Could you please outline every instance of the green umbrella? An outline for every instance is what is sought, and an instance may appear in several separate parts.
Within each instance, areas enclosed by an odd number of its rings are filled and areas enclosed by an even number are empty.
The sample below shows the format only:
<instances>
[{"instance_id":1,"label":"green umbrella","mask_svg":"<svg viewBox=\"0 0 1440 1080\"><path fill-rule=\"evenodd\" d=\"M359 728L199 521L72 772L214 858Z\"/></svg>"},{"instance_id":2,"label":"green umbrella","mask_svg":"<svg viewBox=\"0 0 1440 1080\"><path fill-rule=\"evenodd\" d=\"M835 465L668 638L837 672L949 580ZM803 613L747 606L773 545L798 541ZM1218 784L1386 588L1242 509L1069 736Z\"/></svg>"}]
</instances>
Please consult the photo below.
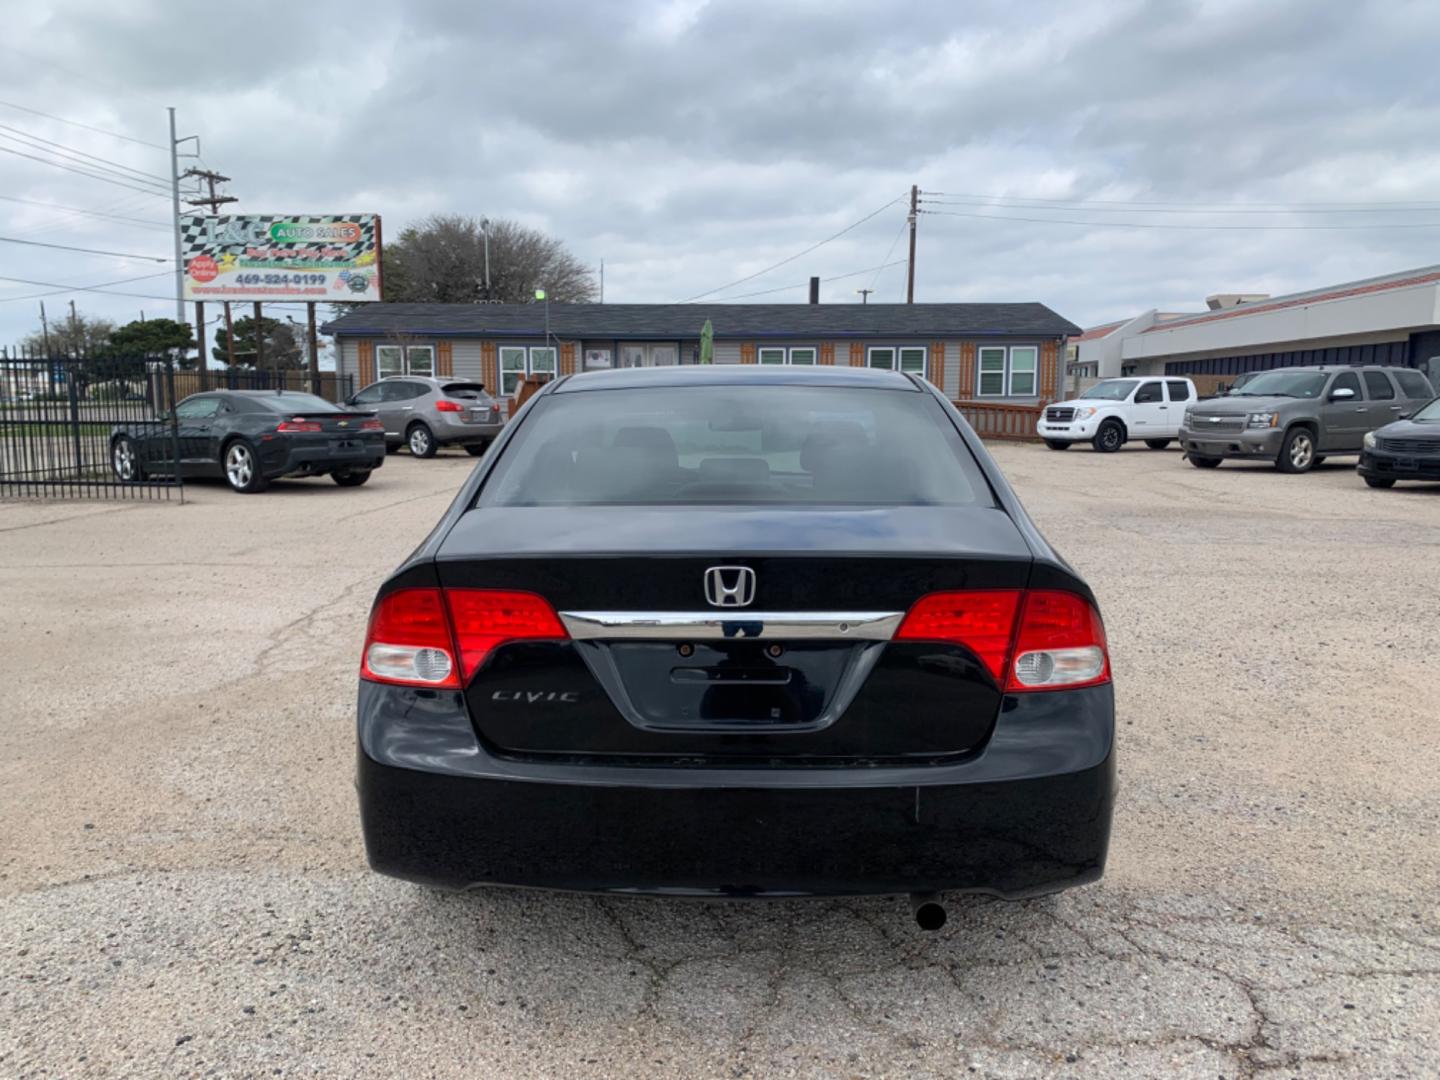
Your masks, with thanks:
<instances>
[{"instance_id":1,"label":"green umbrella","mask_svg":"<svg viewBox=\"0 0 1440 1080\"><path fill-rule=\"evenodd\" d=\"M707 319L700 333L700 349L699 364L713 364L713 327L711 321Z\"/></svg>"}]
</instances>

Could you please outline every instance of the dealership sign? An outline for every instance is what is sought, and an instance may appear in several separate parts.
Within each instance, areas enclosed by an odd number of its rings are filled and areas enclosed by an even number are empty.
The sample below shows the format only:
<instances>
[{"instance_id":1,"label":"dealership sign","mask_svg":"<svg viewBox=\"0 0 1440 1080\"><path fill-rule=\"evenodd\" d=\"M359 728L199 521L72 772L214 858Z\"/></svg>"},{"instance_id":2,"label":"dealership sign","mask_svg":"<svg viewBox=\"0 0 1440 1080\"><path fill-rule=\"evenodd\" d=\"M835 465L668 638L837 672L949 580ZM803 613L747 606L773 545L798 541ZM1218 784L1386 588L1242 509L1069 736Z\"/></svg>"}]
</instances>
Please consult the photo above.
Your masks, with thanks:
<instances>
[{"instance_id":1,"label":"dealership sign","mask_svg":"<svg viewBox=\"0 0 1440 1080\"><path fill-rule=\"evenodd\" d=\"M180 219L186 300L267 301L292 300L346 302L381 301L379 215L351 215L193 215Z\"/></svg>"}]
</instances>

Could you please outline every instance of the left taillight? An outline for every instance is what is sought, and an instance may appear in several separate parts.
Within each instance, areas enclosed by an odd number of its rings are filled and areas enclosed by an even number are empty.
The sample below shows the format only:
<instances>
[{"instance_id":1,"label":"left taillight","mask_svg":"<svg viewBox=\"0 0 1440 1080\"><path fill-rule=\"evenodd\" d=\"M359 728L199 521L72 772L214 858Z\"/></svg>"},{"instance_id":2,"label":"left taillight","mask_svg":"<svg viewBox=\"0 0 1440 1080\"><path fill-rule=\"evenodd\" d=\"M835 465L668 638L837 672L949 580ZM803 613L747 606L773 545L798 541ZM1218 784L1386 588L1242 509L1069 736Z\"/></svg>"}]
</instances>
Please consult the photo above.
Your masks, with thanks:
<instances>
[{"instance_id":1,"label":"left taillight","mask_svg":"<svg viewBox=\"0 0 1440 1080\"><path fill-rule=\"evenodd\" d=\"M441 399L435 403L434 409L439 412L451 412L458 413L464 411L464 406L452 401L445 399Z\"/></svg>"},{"instance_id":2,"label":"left taillight","mask_svg":"<svg viewBox=\"0 0 1440 1080\"><path fill-rule=\"evenodd\" d=\"M444 689L462 687L498 646L518 640L563 640L569 637L549 602L536 594L501 590L420 588L398 590L381 597L372 612L362 662L361 677L377 682Z\"/></svg>"}]
</instances>

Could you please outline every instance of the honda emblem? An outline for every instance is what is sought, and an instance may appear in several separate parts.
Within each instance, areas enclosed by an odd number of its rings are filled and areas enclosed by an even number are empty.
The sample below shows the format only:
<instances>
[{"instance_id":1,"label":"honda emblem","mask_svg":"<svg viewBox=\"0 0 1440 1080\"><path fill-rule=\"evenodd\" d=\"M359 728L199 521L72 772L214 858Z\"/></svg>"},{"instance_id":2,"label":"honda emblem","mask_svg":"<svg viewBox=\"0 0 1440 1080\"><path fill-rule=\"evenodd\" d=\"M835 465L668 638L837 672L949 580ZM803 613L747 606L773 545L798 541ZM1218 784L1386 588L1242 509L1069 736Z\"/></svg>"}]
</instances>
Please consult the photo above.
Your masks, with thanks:
<instances>
[{"instance_id":1,"label":"honda emblem","mask_svg":"<svg viewBox=\"0 0 1440 1080\"><path fill-rule=\"evenodd\" d=\"M706 599L712 606L726 608L747 607L753 602L756 588L756 575L752 568L740 566L717 566L706 569L704 576L704 587Z\"/></svg>"}]
</instances>

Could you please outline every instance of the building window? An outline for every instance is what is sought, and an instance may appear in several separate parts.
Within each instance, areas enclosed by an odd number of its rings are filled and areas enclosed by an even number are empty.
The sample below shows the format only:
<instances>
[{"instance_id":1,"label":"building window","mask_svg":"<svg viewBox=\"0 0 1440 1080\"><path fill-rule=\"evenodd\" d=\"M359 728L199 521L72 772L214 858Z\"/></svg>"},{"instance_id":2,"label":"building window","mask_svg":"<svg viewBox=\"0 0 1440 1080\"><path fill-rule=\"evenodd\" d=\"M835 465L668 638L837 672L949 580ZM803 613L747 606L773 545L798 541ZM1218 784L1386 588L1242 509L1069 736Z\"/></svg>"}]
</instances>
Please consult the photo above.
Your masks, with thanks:
<instances>
[{"instance_id":1,"label":"building window","mask_svg":"<svg viewBox=\"0 0 1440 1080\"><path fill-rule=\"evenodd\" d=\"M927 375L927 348L918 346L896 348L888 347L873 347L868 350L867 363L869 367L890 370L898 370L906 373L917 374L923 377Z\"/></svg>"},{"instance_id":2,"label":"building window","mask_svg":"<svg viewBox=\"0 0 1440 1080\"><path fill-rule=\"evenodd\" d=\"M1006 349L1002 347L982 347L978 350L979 360L978 396L1004 396L1005 384Z\"/></svg>"},{"instance_id":3,"label":"building window","mask_svg":"<svg viewBox=\"0 0 1440 1080\"><path fill-rule=\"evenodd\" d=\"M434 350L432 346L414 346L380 345L375 350L378 377L382 378L397 375L420 375L429 376L434 374Z\"/></svg>"},{"instance_id":4,"label":"building window","mask_svg":"<svg viewBox=\"0 0 1440 1080\"><path fill-rule=\"evenodd\" d=\"M547 375L553 377L556 372L557 350L553 347L502 346L499 350L499 364L502 395L512 395L516 392L520 379L528 375Z\"/></svg>"},{"instance_id":5,"label":"building window","mask_svg":"<svg viewBox=\"0 0 1440 1080\"><path fill-rule=\"evenodd\" d=\"M1017 346L1010 349L1009 395L1024 397L1035 396L1037 384L1038 356L1038 348L1034 346Z\"/></svg>"},{"instance_id":6,"label":"building window","mask_svg":"<svg viewBox=\"0 0 1440 1080\"><path fill-rule=\"evenodd\" d=\"M787 349L782 347L762 347L757 350L757 360L758 364L779 365L787 364L796 365L816 365L817 351L814 347L800 347Z\"/></svg>"}]
</instances>

